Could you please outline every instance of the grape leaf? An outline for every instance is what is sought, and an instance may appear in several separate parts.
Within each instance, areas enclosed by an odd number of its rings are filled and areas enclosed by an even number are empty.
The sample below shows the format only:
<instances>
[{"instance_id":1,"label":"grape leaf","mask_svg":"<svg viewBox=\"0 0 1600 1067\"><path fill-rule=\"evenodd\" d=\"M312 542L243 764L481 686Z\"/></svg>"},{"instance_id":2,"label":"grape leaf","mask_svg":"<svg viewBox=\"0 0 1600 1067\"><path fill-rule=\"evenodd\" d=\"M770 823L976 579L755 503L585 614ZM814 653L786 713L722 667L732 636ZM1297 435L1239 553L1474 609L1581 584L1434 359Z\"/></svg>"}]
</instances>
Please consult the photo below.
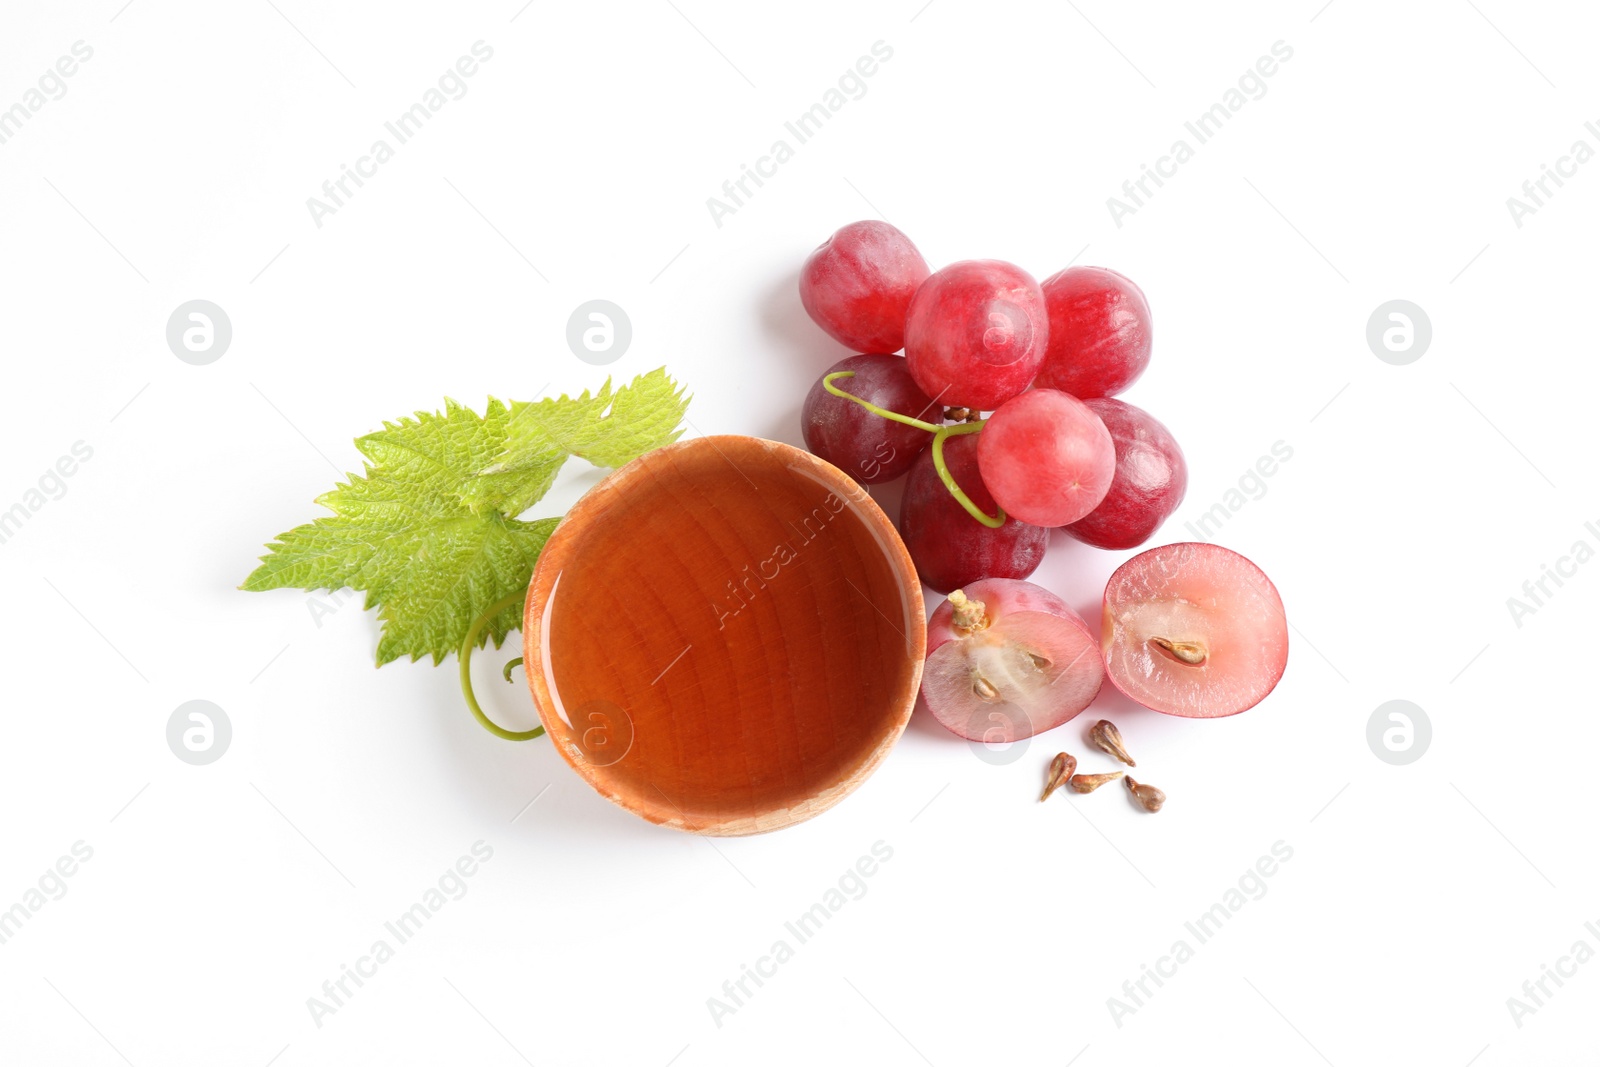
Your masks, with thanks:
<instances>
[{"instance_id":1,"label":"grape leaf","mask_svg":"<svg viewBox=\"0 0 1600 1067\"><path fill-rule=\"evenodd\" d=\"M545 493L568 455L575 455L601 467L619 467L646 452L678 440L689 399L661 367L613 391L609 378L593 397L587 390L578 397L515 405L511 411L505 450L479 472L479 478L467 495L474 507L486 500L498 500L507 514L516 515Z\"/></svg>"},{"instance_id":2,"label":"grape leaf","mask_svg":"<svg viewBox=\"0 0 1600 1067\"><path fill-rule=\"evenodd\" d=\"M366 592L366 608L378 607L383 630L376 654L379 666L405 656L438 662L459 649L472 623L497 601L527 586L539 554L559 519L524 522L516 518L547 491L571 450L550 445L543 456L525 448L516 467L481 473L512 450L511 437L521 412L539 410L559 428L560 438L617 461L630 449L675 439L683 409L671 380L658 370L611 394L608 382L599 395L506 406L491 397L483 416L447 398L443 413L417 412L355 441L367 461L364 475L352 475L316 501L333 513L280 535L242 586L245 590L350 588ZM521 610L511 606L488 623L479 644L492 639L496 647L521 624ZM675 420L663 431L662 418Z\"/></svg>"}]
</instances>

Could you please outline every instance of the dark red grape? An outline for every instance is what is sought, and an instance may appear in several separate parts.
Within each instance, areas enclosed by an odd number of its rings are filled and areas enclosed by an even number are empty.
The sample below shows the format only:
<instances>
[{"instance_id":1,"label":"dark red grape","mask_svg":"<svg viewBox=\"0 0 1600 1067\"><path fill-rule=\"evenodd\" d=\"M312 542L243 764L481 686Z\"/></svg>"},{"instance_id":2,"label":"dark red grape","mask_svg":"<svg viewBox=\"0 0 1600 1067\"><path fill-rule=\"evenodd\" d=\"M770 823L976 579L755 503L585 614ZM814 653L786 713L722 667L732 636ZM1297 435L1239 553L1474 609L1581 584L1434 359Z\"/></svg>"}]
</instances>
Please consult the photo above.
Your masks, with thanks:
<instances>
[{"instance_id":1,"label":"dark red grape","mask_svg":"<svg viewBox=\"0 0 1600 1067\"><path fill-rule=\"evenodd\" d=\"M857 404L827 393L820 378L808 393L802 408L802 432L808 450L867 485L894 480L904 474L933 439L930 432L876 415ZM835 387L887 410L936 424L943 422L942 412L914 383L900 355L870 354L851 356L833 365L827 372L852 371L855 376L836 380Z\"/></svg>"},{"instance_id":2,"label":"dark red grape","mask_svg":"<svg viewBox=\"0 0 1600 1067\"><path fill-rule=\"evenodd\" d=\"M904 491L899 521L901 536L923 581L938 592L947 592L984 578L1023 579L1033 573L1045 555L1050 531L1009 518L1000 528L990 528L975 520L950 493L940 479L929 448L913 464ZM946 466L968 497L987 514L994 515L997 509L980 476L977 455L977 433L947 437L942 450Z\"/></svg>"},{"instance_id":3,"label":"dark red grape","mask_svg":"<svg viewBox=\"0 0 1600 1067\"><path fill-rule=\"evenodd\" d=\"M904 345L905 322L912 297L930 271L924 259L906 235L887 223L869 220L851 223L840 229L809 256L801 270L799 286L802 303L813 320L832 337L856 352L898 352Z\"/></svg>"},{"instance_id":4,"label":"dark red grape","mask_svg":"<svg viewBox=\"0 0 1600 1067\"><path fill-rule=\"evenodd\" d=\"M1143 373L1150 360L1152 341L1151 313L1143 292L1130 280L1109 268L1071 266L1046 280L1042 287L1048 311L1049 332L1047 353L1036 380L1038 386L1062 390L1081 399L1110 396L1122 391Z\"/></svg>"},{"instance_id":5,"label":"dark red grape","mask_svg":"<svg viewBox=\"0 0 1600 1067\"><path fill-rule=\"evenodd\" d=\"M1181 504L1187 488L1187 464L1176 440L1163 424L1138 407L1113 398L1093 398L1083 403L1101 419L1111 436L1115 450L1115 474L1104 500L1087 516L1062 528L1066 533L1089 544L1106 549L1129 549L1144 543Z\"/></svg>"}]
</instances>

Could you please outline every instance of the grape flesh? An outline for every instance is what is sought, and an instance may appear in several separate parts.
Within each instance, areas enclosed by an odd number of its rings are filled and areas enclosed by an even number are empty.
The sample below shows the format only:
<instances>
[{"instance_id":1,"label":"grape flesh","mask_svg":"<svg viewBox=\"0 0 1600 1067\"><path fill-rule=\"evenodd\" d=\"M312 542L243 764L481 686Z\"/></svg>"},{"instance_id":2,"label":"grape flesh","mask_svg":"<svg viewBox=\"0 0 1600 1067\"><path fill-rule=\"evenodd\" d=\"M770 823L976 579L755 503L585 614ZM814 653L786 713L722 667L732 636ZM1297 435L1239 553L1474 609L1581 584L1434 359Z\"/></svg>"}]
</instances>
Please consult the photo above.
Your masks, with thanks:
<instances>
[{"instance_id":1,"label":"grape flesh","mask_svg":"<svg viewBox=\"0 0 1600 1067\"><path fill-rule=\"evenodd\" d=\"M1033 583L997 578L971 583L961 590L968 603L959 610L949 599L940 605L928 623L927 654L921 685L922 702L944 727L969 740L994 743L1016 741L1063 724L1090 705L1104 684L1105 672L1095 636L1082 618L1060 598ZM982 628L962 627L962 615L973 603L982 604Z\"/></svg>"},{"instance_id":2,"label":"grape flesh","mask_svg":"<svg viewBox=\"0 0 1600 1067\"><path fill-rule=\"evenodd\" d=\"M885 222L871 220L848 223L810 254L800 273L799 288L802 303L813 321L837 341L858 353L893 353L903 348L906 318L913 295L931 271L918 250L905 234Z\"/></svg>"},{"instance_id":3,"label":"grape flesh","mask_svg":"<svg viewBox=\"0 0 1600 1067\"><path fill-rule=\"evenodd\" d=\"M1150 308L1142 291L1129 278L1107 268L1071 266L1047 279L1042 286L1048 311L1048 350L1036 380L1039 386L1062 390L1081 399L1111 396L1125 389L1145 371L1151 357L1152 331Z\"/></svg>"},{"instance_id":4,"label":"grape flesh","mask_svg":"<svg viewBox=\"0 0 1600 1067\"><path fill-rule=\"evenodd\" d=\"M1112 438L1116 456L1115 472L1110 488L1101 503L1085 517L1064 527L1065 532L1081 541L1105 549L1129 549L1144 543L1179 508L1187 488L1187 465L1177 441L1163 424L1140 408L1110 397L1085 400L1084 404L1102 420Z\"/></svg>"},{"instance_id":5,"label":"grape flesh","mask_svg":"<svg viewBox=\"0 0 1600 1067\"><path fill-rule=\"evenodd\" d=\"M1045 357L1048 323L1044 296L1038 284L1026 271L996 259L957 262L929 276L912 299L905 330L906 354L911 372L923 390L946 406L961 406L984 411L992 410L1029 387Z\"/></svg>"},{"instance_id":6,"label":"grape flesh","mask_svg":"<svg viewBox=\"0 0 1600 1067\"><path fill-rule=\"evenodd\" d=\"M906 473L932 440L930 432L882 417L853 402L827 393L820 378L811 388L801 408L802 432L808 450L866 485L890 481ZM851 371L855 376L836 380L835 387L885 409L936 424L942 421L942 413L916 385L905 366L905 360L898 355L868 354L848 357L830 367L828 373Z\"/></svg>"},{"instance_id":7,"label":"grape flesh","mask_svg":"<svg viewBox=\"0 0 1600 1067\"><path fill-rule=\"evenodd\" d=\"M979 436L978 459L983 482L992 496L1009 515L1037 526L1060 526L1078 521L1093 511L1107 495L1116 470L1116 454L1111 435L1099 417L1079 399L1058 390L1034 388L1006 402L990 416Z\"/></svg>"},{"instance_id":8,"label":"grape flesh","mask_svg":"<svg viewBox=\"0 0 1600 1067\"><path fill-rule=\"evenodd\" d=\"M913 462L902 499L898 529L923 582L943 594L985 578L1023 579L1032 574L1045 556L1050 531L1009 517L1000 528L991 528L975 520L950 493L939 477L930 448ZM948 470L972 502L987 514L995 514L995 503L981 481L978 464L976 434L949 436L941 449Z\"/></svg>"},{"instance_id":9,"label":"grape flesh","mask_svg":"<svg viewBox=\"0 0 1600 1067\"><path fill-rule=\"evenodd\" d=\"M1126 560L1108 580L1103 603L1101 645L1108 676L1130 699L1159 712L1193 718L1223 717L1245 711L1265 698L1282 678L1288 658L1288 626L1279 593L1264 573L1243 555L1213 544L1189 542L1153 548ZM1174 656L1163 644L1184 652Z\"/></svg>"}]
</instances>

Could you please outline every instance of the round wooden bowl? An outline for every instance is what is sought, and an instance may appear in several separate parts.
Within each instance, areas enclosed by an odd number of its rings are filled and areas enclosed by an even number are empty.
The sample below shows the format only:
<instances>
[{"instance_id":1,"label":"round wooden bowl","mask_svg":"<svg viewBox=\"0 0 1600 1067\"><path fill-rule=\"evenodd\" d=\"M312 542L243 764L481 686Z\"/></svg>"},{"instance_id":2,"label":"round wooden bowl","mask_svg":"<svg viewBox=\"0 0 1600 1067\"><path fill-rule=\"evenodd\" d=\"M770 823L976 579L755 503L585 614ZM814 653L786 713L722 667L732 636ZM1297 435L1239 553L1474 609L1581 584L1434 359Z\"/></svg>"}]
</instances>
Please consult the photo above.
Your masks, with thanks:
<instances>
[{"instance_id":1,"label":"round wooden bowl","mask_svg":"<svg viewBox=\"0 0 1600 1067\"><path fill-rule=\"evenodd\" d=\"M683 441L650 453L607 476L568 513L542 551L527 597L523 630L526 674L541 721L566 760L602 795L651 822L706 835L746 835L784 828L821 813L843 799L879 765L908 722L918 690L925 649L925 616L919 577L891 522L865 492L841 470L793 446L749 437L719 436Z\"/></svg>"}]
</instances>

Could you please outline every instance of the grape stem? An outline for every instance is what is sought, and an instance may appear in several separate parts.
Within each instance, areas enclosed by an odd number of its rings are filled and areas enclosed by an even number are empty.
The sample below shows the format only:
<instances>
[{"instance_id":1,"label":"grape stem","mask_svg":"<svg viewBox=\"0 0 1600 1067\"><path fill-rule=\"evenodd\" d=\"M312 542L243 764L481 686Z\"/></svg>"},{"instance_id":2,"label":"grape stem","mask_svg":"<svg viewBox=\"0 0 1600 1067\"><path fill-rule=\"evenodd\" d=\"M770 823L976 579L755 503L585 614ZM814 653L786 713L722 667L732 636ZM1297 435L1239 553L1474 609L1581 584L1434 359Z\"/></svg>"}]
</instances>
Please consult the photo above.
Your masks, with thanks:
<instances>
[{"instance_id":1,"label":"grape stem","mask_svg":"<svg viewBox=\"0 0 1600 1067\"><path fill-rule=\"evenodd\" d=\"M952 436L981 432L983 422L942 426L937 429L931 446L935 468L943 484L952 495L974 519L991 528L1000 528L1006 520L1005 512L997 506L997 514L993 517L986 515L964 492L948 469L943 456L943 446L945 439Z\"/></svg>"},{"instance_id":2,"label":"grape stem","mask_svg":"<svg viewBox=\"0 0 1600 1067\"><path fill-rule=\"evenodd\" d=\"M523 605L527 590L519 590L499 600L474 621L468 630L458 652L460 685L469 710L483 727L495 736L512 741L530 740L541 736L546 732L542 726L526 731L509 731L492 722L482 709L474 694L470 673L471 657L483 629L494 619L511 607ZM509 670L512 665L508 665L506 673L509 682Z\"/></svg>"},{"instance_id":3,"label":"grape stem","mask_svg":"<svg viewBox=\"0 0 1600 1067\"><path fill-rule=\"evenodd\" d=\"M844 391L833 384L837 379L853 377L854 371L840 371L825 375L822 381L824 389L830 394L850 401L881 417L933 433L932 454L935 467L941 481L950 493L975 520L990 528L1000 528L1006 521L1005 511L998 507L996 516L988 516L963 491L946 465L943 454L943 444L947 437L980 432L985 424L983 420L953 425L941 425L928 422L885 409Z\"/></svg>"},{"instance_id":4,"label":"grape stem","mask_svg":"<svg viewBox=\"0 0 1600 1067\"><path fill-rule=\"evenodd\" d=\"M846 392L833 385L834 380L854 377L855 371L840 371L825 375L823 379L824 389L832 395L848 400L861 406L876 415L933 433L937 433L944 428L940 425L927 422L885 409Z\"/></svg>"}]
</instances>

